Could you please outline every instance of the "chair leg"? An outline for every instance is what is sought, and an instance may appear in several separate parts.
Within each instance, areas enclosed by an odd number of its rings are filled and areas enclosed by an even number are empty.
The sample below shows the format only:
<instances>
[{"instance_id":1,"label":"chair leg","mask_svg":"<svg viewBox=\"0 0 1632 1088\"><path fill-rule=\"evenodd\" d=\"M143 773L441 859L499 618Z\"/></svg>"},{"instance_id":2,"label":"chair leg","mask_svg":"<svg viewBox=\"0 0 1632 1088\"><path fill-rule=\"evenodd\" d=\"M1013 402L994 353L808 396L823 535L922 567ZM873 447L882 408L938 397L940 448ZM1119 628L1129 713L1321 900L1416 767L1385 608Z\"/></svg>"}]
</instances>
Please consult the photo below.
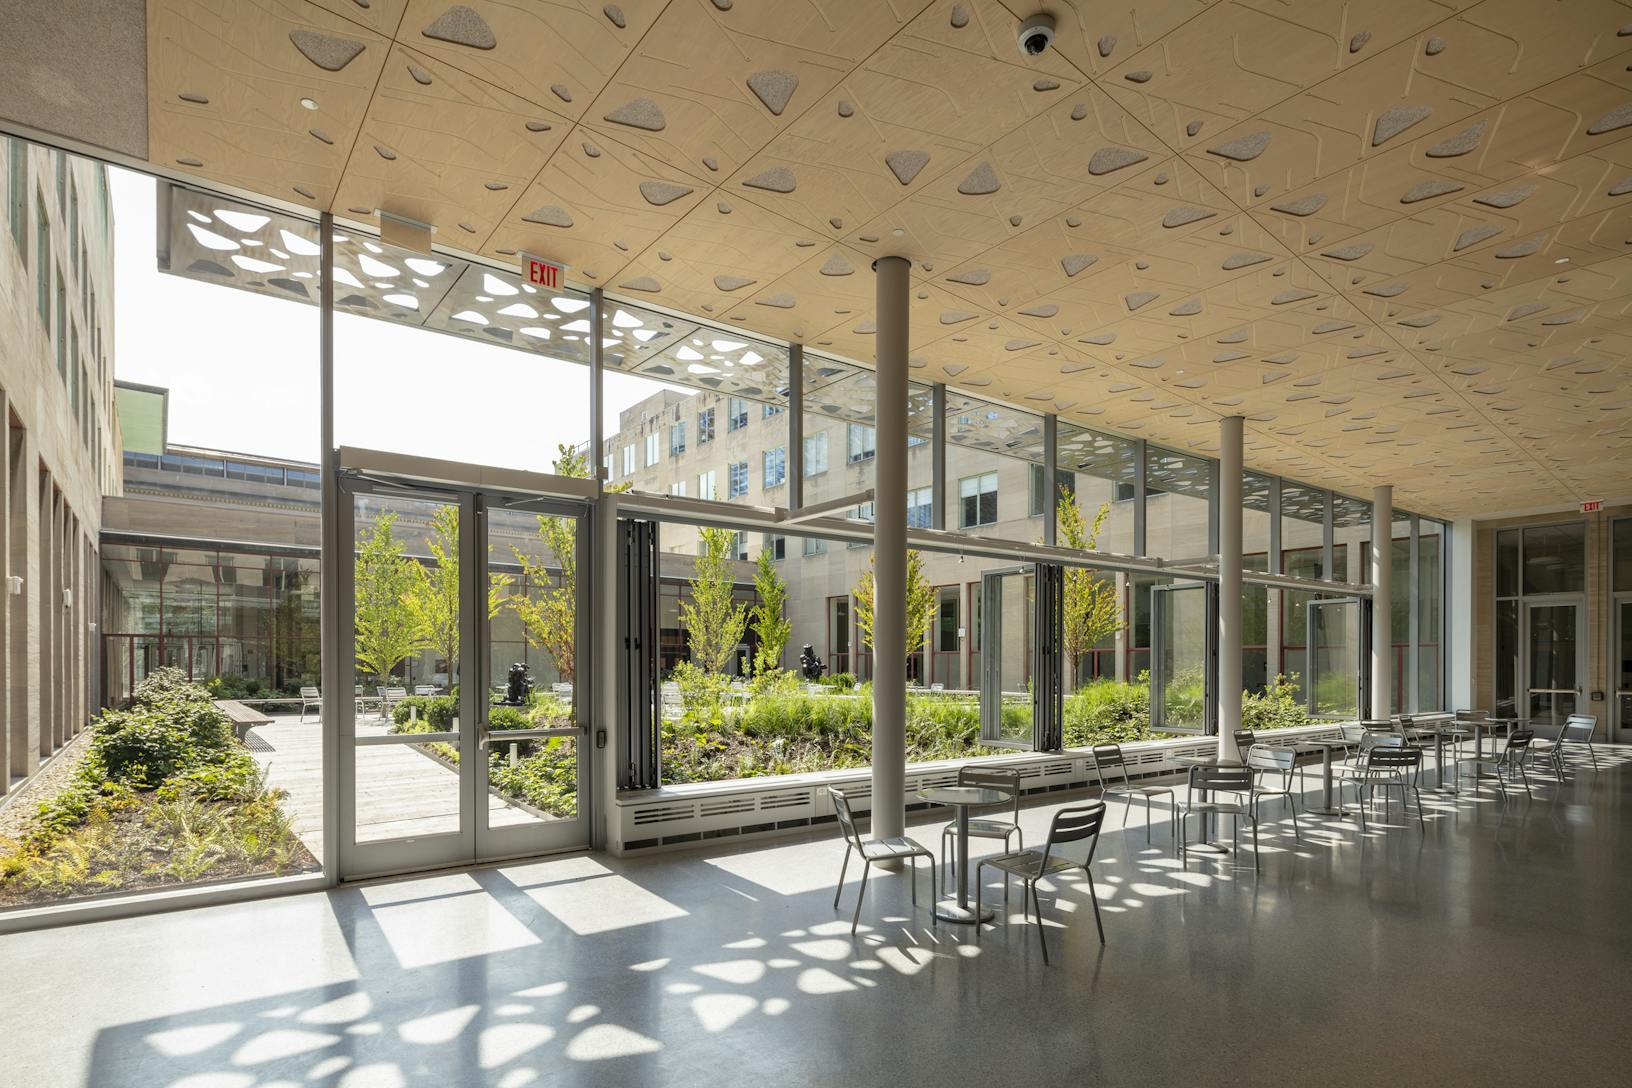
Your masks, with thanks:
<instances>
[{"instance_id":1,"label":"chair leg","mask_svg":"<svg viewBox=\"0 0 1632 1088\"><path fill-rule=\"evenodd\" d=\"M1046 942L1046 932L1043 922L1037 890L1038 881L1031 881L1030 887L1032 902L1036 917L1036 921L1044 964L1049 965L1048 952Z\"/></svg>"},{"instance_id":2,"label":"chair leg","mask_svg":"<svg viewBox=\"0 0 1632 1088\"><path fill-rule=\"evenodd\" d=\"M951 871L952 866L949 860L948 851L949 829L943 828L941 839L941 855L942 877L947 883L940 890L940 894L946 894L950 891Z\"/></svg>"},{"instance_id":3,"label":"chair leg","mask_svg":"<svg viewBox=\"0 0 1632 1088\"><path fill-rule=\"evenodd\" d=\"M1254 863L1255 872L1259 871L1260 863L1258 829L1258 823L1255 818L1251 820L1251 825L1253 841Z\"/></svg>"},{"instance_id":4,"label":"chair leg","mask_svg":"<svg viewBox=\"0 0 1632 1088\"><path fill-rule=\"evenodd\" d=\"M1288 794L1287 801L1288 808L1290 809L1294 826L1294 833L1295 841L1301 842L1301 831L1299 827L1296 810L1296 805L1292 802L1292 798Z\"/></svg>"},{"instance_id":5,"label":"chair leg","mask_svg":"<svg viewBox=\"0 0 1632 1088\"><path fill-rule=\"evenodd\" d=\"M1151 819L1152 799L1147 794L1144 798L1145 828L1147 835L1147 845L1152 843Z\"/></svg>"},{"instance_id":6,"label":"chair leg","mask_svg":"<svg viewBox=\"0 0 1632 1088\"><path fill-rule=\"evenodd\" d=\"M856 933L859 923L859 918L867 884L867 878L870 871L870 859L864 859L864 865L861 883L858 893L858 899L852 922L852 936Z\"/></svg>"},{"instance_id":7,"label":"chair leg","mask_svg":"<svg viewBox=\"0 0 1632 1088\"><path fill-rule=\"evenodd\" d=\"M1099 937L1102 946L1106 944L1099 906L1091 872L1085 864L1084 871L1087 879Z\"/></svg>"},{"instance_id":8,"label":"chair leg","mask_svg":"<svg viewBox=\"0 0 1632 1088\"><path fill-rule=\"evenodd\" d=\"M840 896L847 870L848 862L852 849L852 845L847 840L846 847L838 883L836 887L833 906L835 910L838 908Z\"/></svg>"},{"instance_id":9,"label":"chair leg","mask_svg":"<svg viewBox=\"0 0 1632 1088\"><path fill-rule=\"evenodd\" d=\"M910 879L911 899L911 903L915 909L917 903L916 892L918 861L918 856L913 854L910 859L911 863L911 875Z\"/></svg>"},{"instance_id":10,"label":"chair leg","mask_svg":"<svg viewBox=\"0 0 1632 1088\"><path fill-rule=\"evenodd\" d=\"M937 894L936 890L939 886L937 882L936 867L935 858L931 855L927 857L930 869L931 887L931 914L932 926L937 923L937 917L935 911L935 898Z\"/></svg>"},{"instance_id":11,"label":"chair leg","mask_svg":"<svg viewBox=\"0 0 1632 1088\"><path fill-rule=\"evenodd\" d=\"M977 920L975 926L977 936L980 928L978 920L982 911L983 889L983 882L981 872L984 863L977 863L975 906L975 916ZM1005 874L1005 895L1007 895L1007 874Z\"/></svg>"}]
</instances>

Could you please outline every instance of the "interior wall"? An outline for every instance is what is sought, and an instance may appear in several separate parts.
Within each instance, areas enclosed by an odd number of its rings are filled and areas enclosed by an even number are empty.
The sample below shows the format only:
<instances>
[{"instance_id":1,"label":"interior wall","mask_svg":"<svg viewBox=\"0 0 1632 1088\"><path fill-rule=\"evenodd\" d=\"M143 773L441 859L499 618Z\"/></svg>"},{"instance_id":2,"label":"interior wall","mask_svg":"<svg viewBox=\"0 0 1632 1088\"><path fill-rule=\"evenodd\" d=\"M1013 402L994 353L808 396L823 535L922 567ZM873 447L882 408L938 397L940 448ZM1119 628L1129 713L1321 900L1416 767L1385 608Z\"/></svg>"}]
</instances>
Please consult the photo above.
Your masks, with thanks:
<instances>
[{"instance_id":1,"label":"interior wall","mask_svg":"<svg viewBox=\"0 0 1632 1088\"><path fill-rule=\"evenodd\" d=\"M1609 676L1610 633L1610 526L1616 518L1632 516L1632 502L1585 514L1576 507L1509 518L1474 522L1473 605L1473 705L1486 711L1495 708L1495 640L1495 543L1498 530L1535 525L1584 523L1586 527L1586 564L1585 597L1587 637L1586 689L1582 703L1583 712L1597 714L1601 724L1607 720L1610 708L1607 696L1613 679ZM1606 692L1606 699L1594 702L1589 698L1592 691Z\"/></svg>"}]
</instances>

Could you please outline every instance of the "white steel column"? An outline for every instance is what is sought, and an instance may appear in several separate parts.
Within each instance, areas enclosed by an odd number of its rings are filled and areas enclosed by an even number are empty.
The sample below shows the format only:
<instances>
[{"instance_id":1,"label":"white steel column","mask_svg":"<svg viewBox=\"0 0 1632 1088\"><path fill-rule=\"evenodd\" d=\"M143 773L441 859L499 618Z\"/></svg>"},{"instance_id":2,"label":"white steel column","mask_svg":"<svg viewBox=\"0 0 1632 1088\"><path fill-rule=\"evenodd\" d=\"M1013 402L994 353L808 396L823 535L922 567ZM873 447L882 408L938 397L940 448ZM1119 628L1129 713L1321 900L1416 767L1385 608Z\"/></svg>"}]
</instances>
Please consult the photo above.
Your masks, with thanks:
<instances>
[{"instance_id":1,"label":"white steel column","mask_svg":"<svg viewBox=\"0 0 1632 1088\"><path fill-rule=\"evenodd\" d=\"M875 469L873 705L871 824L873 836L897 836L904 833L905 785L906 584L908 367L908 301L910 261L893 255L876 260L876 446Z\"/></svg>"},{"instance_id":2,"label":"white steel column","mask_svg":"<svg viewBox=\"0 0 1632 1088\"><path fill-rule=\"evenodd\" d=\"M332 214L325 212L320 216L319 229L321 237L319 322L320 386L320 692L323 846L323 873L331 885L338 880L341 837L339 707L342 697L342 654L349 654L347 625L340 614L340 564L353 562L339 535L340 492L338 487L334 397L335 377L334 340L334 232Z\"/></svg>"},{"instance_id":3,"label":"white steel column","mask_svg":"<svg viewBox=\"0 0 1632 1088\"><path fill-rule=\"evenodd\" d=\"M1392 634L1391 629L1392 607L1391 566L1393 510L1391 484L1374 488L1372 515L1369 580L1373 588L1371 672L1371 700L1370 717L1377 719L1389 718L1392 713Z\"/></svg>"},{"instance_id":4,"label":"white steel column","mask_svg":"<svg viewBox=\"0 0 1632 1088\"><path fill-rule=\"evenodd\" d=\"M1242 759L1232 735L1241 725L1242 657L1242 588L1243 416L1230 416L1220 420L1220 449L1217 492L1218 556L1219 583L1217 657L1218 727L1218 753L1220 760Z\"/></svg>"}]
</instances>

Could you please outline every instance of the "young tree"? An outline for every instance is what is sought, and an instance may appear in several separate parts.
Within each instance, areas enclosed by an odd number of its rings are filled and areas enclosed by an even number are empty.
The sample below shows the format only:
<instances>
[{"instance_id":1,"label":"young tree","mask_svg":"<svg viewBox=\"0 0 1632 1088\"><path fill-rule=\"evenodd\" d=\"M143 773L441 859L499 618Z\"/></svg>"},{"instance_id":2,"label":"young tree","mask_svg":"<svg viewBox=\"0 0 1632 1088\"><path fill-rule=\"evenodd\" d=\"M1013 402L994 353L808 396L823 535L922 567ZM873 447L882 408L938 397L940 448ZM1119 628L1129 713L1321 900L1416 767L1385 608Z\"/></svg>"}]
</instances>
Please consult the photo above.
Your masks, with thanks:
<instances>
[{"instance_id":1,"label":"young tree","mask_svg":"<svg viewBox=\"0 0 1632 1088\"><path fill-rule=\"evenodd\" d=\"M401 544L394 536L395 513L380 514L371 528L360 531L356 545L354 647L358 668L381 684L388 683L391 672L403 661L426 648L422 626L408 601L418 578L416 561L404 555Z\"/></svg>"},{"instance_id":2,"label":"young tree","mask_svg":"<svg viewBox=\"0 0 1632 1088\"><path fill-rule=\"evenodd\" d=\"M758 645L755 666L756 675L767 675L781 671L783 654L792 631L792 624L785 614L788 588L778 572L769 549L762 549L757 563L755 582L758 601L750 611L753 626L758 638Z\"/></svg>"},{"instance_id":3,"label":"young tree","mask_svg":"<svg viewBox=\"0 0 1632 1088\"><path fill-rule=\"evenodd\" d=\"M1114 581L1085 569L1069 567L1064 570L1064 588L1063 645L1071 677L1076 677L1080 658L1094 649L1102 640L1120 630L1124 625ZM1087 524L1071 490L1061 487L1057 507L1058 538L1062 546L1087 551L1096 550L1098 538L1110 508L1108 503L1101 505L1091 525Z\"/></svg>"},{"instance_id":4,"label":"young tree","mask_svg":"<svg viewBox=\"0 0 1632 1088\"><path fill-rule=\"evenodd\" d=\"M926 633L933 623L936 607L936 593L924 573L923 560L918 550L907 551L907 594L905 656L909 657L923 648ZM874 581L873 560L869 559L869 567L854 589L857 621L865 645L877 652L874 642Z\"/></svg>"},{"instance_id":5,"label":"young tree","mask_svg":"<svg viewBox=\"0 0 1632 1088\"><path fill-rule=\"evenodd\" d=\"M576 519L540 514L537 519L539 540L554 562L553 574L549 564L512 545L512 551L533 594L514 594L508 602L522 623L529 644L551 655L563 683L574 683L576 671L576 616L578 602L577 542ZM553 464L554 474L587 480L592 474L589 459L563 443ZM607 488L611 491L625 490L626 484Z\"/></svg>"},{"instance_id":6,"label":"young tree","mask_svg":"<svg viewBox=\"0 0 1632 1088\"><path fill-rule=\"evenodd\" d=\"M693 576L689 583L690 600L680 602L680 620L686 630L693 663L706 673L723 674L742 639L748 618L747 607L734 599L731 560L734 534L729 529L703 528L699 531L700 543Z\"/></svg>"},{"instance_id":7,"label":"young tree","mask_svg":"<svg viewBox=\"0 0 1632 1088\"><path fill-rule=\"evenodd\" d=\"M459 618L460 577L459 538L459 511L456 505L439 506L431 520L431 535L424 540L433 560L431 564L414 563L415 583L408 597L409 606L421 626L421 632L428 647L447 663L450 684L457 671L460 641ZM504 605L511 576L489 573L487 618L492 619Z\"/></svg>"}]
</instances>

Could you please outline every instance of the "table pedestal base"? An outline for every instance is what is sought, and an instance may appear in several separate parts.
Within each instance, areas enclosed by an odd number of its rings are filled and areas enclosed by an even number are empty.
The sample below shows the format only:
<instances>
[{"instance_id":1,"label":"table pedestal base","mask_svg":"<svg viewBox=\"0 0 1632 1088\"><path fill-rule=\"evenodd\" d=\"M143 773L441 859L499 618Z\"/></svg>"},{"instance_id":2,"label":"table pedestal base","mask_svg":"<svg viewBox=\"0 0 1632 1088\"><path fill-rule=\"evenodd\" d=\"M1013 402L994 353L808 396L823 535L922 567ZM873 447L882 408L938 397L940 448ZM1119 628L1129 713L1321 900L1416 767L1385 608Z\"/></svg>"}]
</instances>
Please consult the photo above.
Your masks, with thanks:
<instances>
[{"instance_id":1,"label":"table pedestal base","mask_svg":"<svg viewBox=\"0 0 1632 1088\"><path fill-rule=\"evenodd\" d=\"M1185 848L1187 852L1198 852L1208 854L1224 855L1231 852L1231 848L1213 841L1200 841L1188 844Z\"/></svg>"},{"instance_id":2,"label":"table pedestal base","mask_svg":"<svg viewBox=\"0 0 1632 1088\"><path fill-rule=\"evenodd\" d=\"M956 899L951 898L938 901L932 910L937 919L957 924L973 924L991 921L996 915L994 908L983 906L978 915L973 906L961 906Z\"/></svg>"}]
</instances>

